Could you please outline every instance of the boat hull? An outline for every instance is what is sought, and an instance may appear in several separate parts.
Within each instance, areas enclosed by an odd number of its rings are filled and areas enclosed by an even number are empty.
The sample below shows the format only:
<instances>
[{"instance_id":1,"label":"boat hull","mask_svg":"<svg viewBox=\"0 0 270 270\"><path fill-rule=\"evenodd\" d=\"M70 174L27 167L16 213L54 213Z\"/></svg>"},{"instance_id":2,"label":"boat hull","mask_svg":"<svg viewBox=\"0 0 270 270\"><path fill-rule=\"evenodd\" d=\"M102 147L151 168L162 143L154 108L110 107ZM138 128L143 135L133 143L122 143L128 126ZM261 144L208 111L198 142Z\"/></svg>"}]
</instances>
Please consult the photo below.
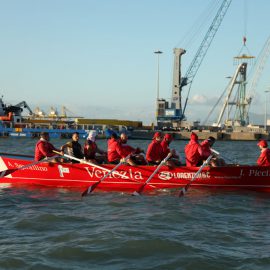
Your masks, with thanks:
<instances>
[{"instance_id":1,"label":"boat hull","mask_svg":"<svg viewBox=\"0 0 270 270\"><path fill-rule=\"evenodd\" d=\"M0 184L23 185L39 185L60 188L78 188L82 190L99 181L107 172L104 170L84 164L77 164L65 163L61 164L44 162L24 169L19 169L9 175L0 178ZM205 167L191 185L192 187L199 188L236 189L246 189L259 191L270 192L270 167L248 166L231 166L229 167ZM112 191L128 191L132 192L138 189L152 174L156 167L152 166L134 166L121 165L117 171L122 174L113 173L104 180L98 185L97 189ZM172 170L166 166L162 166L159 170L145 187L144 190L149 191L164 189L175 189L183 187L189 183L200 167L179 167ZM0 157L0 172L9 169L16 169L32 162L28 160ZM103 165L103 167L110 170L116 165Z\"/></svg>"}]
</instances>

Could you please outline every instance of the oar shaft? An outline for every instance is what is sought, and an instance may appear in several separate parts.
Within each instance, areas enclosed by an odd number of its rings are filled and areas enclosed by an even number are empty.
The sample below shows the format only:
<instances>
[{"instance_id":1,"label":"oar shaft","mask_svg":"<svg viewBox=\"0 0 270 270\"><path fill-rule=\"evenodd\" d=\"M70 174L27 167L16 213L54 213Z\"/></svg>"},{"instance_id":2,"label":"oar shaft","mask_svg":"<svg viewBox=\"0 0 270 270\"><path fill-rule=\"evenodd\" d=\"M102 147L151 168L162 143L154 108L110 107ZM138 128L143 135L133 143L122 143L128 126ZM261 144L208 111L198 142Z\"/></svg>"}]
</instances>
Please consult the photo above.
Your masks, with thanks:
<instances>
[{"instance_id":1,"label":"oar shaft","mask_svg":"<svg viewBox=\"0 0 270 270\"><path fill-rule=\"evenodd\" d=\"M61 153L57 151L52 151L55 153L61 156L68 157L66 158L72 159L81 163L83 163L91 166L94 167L98 168L104 171L110 172L111 170L106 168L93 163L85 160L84 159L80 159L67 154L61 154ZM118 172L116 172L114 173L124 178L128 179L128 177Z\"/></svg>"},{"instance_id":2,"label":"oar shaft","mask_svg":"<svg viewBox=\"0 0 270 270\"><path fill-rule=\"evenodd\" d=\"M99 184L111 174L120 166L127 161L130 157L130 155L128 155L124 160L119 162L119 164L118 164L111 170L106 174L98 181L92 185L87 188L82 194L82 197L87 195L91 193Z\"/></svg>"},{"instance_id":3,"label":"oar shaft","mask_svg":"<svg viewBox=\"0 0 270 270\"><path fill-rule=\"evenodd\" d=\"M48 157L50 158L41 159L43 160L32 162L34 163L27 164L23 166L13 169L8 169L1 172L0 173L0 178L1 178L8 175L13 173L19 170L25 169L29 167L31 167L40 163L45 162L46 162L55 158L56 157Z\"/></svg>"},{"instance_id":4,"label":"oar shaft","mask_svg":"<svg viewBox=\"0 0 270 270\"><path fill-rule=\"evenodd\" d=\"M180 190L178 195L179 197L184 195L187 191L192 182L196 179L203 169L209 162L213 156L213 154L211 154L204 162L200 167L199 169L192 178L186 186Z\"/></svg>"},{"instance_id":5,"label":"oar shaft","mask_svg":"<svg viewBox=\"0 0 270 270\"><path fill-rule=\"evenodd\" d=\"M34 158L34 156L32 155L21 154L11 153L0 152L0 155L9 156L25 157L30 158Z\"/></svg>"},{"instance_id":6,"label":"oar shaft","mask_svg":"<svg viewBox=\"0 0 270 270\"><path fill-rule=\"evenodd\" d=\"M138 195L142 192L144 188L151 180L160 168L160 167L166 163L168 159L172 156L172 153L169 153L165 159L160 162L160 163L150 176L145 182L145 183L142 184L138 190L133 192L133 195Z\"/></svg>"}]
</instances>

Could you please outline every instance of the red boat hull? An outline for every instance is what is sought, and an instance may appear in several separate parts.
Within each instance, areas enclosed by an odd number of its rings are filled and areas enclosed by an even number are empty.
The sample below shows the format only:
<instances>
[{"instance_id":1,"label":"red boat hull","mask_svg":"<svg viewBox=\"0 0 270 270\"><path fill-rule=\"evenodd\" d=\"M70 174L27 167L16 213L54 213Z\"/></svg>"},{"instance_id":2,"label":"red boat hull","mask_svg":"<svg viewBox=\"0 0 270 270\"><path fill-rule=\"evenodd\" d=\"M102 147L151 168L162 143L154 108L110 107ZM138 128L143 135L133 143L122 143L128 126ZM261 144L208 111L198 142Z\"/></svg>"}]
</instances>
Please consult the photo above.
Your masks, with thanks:
<instances>
[{"instance_id":1,"label":"red boat hull","mask_svg":"<svg viewBox=\"0 0 270 270\"><path fill-rule=\"evenodd\" d=\"M67 163L61 164L57 164L44 162L24 169L19 169L9 175L0 178L0 183L4 184L21 185L37 185L66 188L78 188L82 190L99 181L107 172L101 169L84 164L71 164ZM197 188L205 187L223 189L246 189L259 191L270 192L270 167L248 166L232 166L228 167L205 167L195 180L190 185ZM121 176L115 173L109 176L98 185L97 189L112 191L128 191L132 192L138 189L152 174L156 167L152 166L140 166L136 167L121 165L117 171ZM164 189L178 189L187 185L200 167L179 167L174 169L170 169L166 166L162 166L160 169L145 187L145 191ZM0 172L9 169L15 169L31 163L31 161L19 159L15 159L0 157ZM112 169L115 165L104 165L103 168Z\"/></svg>"}]
</instances>

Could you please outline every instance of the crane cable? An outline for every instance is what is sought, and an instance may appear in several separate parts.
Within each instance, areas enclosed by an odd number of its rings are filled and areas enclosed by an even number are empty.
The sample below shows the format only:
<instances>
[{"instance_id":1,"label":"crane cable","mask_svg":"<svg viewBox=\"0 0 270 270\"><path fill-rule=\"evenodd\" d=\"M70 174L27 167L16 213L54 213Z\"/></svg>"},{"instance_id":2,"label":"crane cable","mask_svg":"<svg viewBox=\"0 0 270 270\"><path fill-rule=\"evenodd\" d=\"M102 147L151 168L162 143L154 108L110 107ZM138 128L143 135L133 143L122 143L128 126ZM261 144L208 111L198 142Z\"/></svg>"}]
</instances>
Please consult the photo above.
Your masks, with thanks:
<instances>
[{"instance_id":1,"label":"crane cable","mask_svg":"<svg viewBox=\"0 0 270 270\"><path fill-rule=\"evenodd\" d=\"M220 1L212 0L206 8L201 14L191 27L191 28L187 30L182 39L182 40L177 43L175 47L179 47L180 43L183 48L189 48L193 45L195 40L199 35L202 31L202 30L206 25L211 18L214 11L216 11Z\"/></svg>"}]
</instances>

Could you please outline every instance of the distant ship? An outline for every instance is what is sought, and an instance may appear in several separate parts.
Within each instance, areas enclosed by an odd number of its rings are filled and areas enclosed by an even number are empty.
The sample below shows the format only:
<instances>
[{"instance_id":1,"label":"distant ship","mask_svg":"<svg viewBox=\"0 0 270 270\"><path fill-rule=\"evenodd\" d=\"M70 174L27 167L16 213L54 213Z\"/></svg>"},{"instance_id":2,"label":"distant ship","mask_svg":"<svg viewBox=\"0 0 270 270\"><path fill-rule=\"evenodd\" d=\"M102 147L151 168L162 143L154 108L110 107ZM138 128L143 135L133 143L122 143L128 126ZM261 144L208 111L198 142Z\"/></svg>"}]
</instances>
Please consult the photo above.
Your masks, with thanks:
<instances>
[{"instance_id":1,"label":"distant ship","mask_svg":"<svg viewBox=\"0 0 270 270\"><path fill-rule=\"evenodd\" d=\"M55 108L51 107L50 113L46 115L43 111L38 108L33 112L25 101L20 102L15 105L8 105L3 102L3 95L0 99L0 136L25 137L34 138L39 136L41 132L48 132L51 138L70 138L73 132L78 132L80 135L80 137L87 137L87 131L81 128L81 126L77 124L77 120L84 117L74 116L67 116L66 111L68 110L64 107L62 107L62 113L58 114L57 110ZM22 113L24 109L28 110L28 116L23 116Z\"/></svg>"}]
</instances>

